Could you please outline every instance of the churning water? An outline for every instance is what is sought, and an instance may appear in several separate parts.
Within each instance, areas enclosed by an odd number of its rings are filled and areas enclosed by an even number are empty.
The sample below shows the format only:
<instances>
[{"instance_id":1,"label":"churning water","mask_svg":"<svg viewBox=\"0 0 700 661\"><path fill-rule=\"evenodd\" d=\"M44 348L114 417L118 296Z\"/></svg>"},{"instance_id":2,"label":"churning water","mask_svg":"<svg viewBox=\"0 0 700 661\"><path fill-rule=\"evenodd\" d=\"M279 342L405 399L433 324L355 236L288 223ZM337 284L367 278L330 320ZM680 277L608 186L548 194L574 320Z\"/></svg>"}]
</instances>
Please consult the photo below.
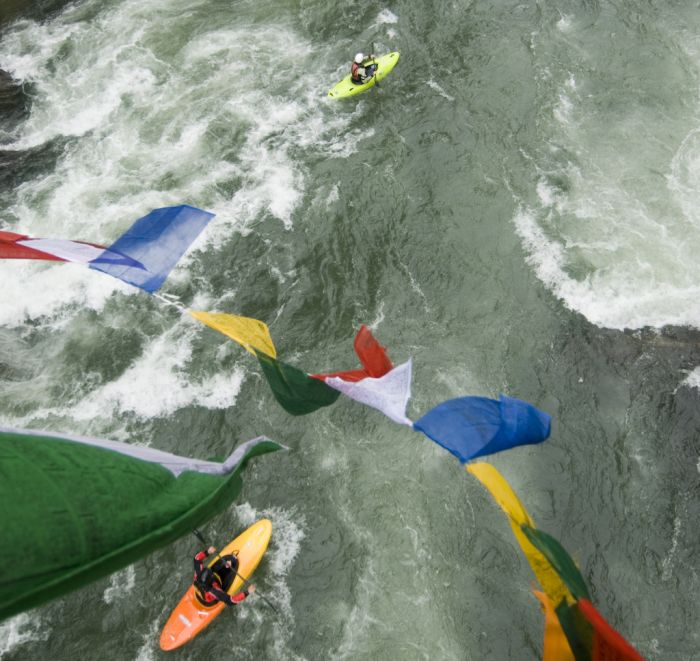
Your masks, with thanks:
<instances>
[{"instance_id":1,"label":"churning water","mask_svg":"<svg viewBox=\"0 0 700 661\"><path fill-rule=\"evenodd\" d=\"M414 359L413 395L408 413L414 419L444 399L466 394L522 397L553 415L553 434L546 443L492 457L541 528L557 537L579 563L600 612L649 659L700 660L698 577L700 334L700 10L694 2L554 0L545 2L234 0L80 0L8 5L0 35L0 65L23 89L5 80L0 131L0 227L14 232L108 243L136 218L156 207L187 202L218 214L163 287L188 307L245 314L268 322L282 359L313 373L353 367L352 338L360 323L369 323L396 363ZM273 542L258 574L259 590L280 606L278 617L256 598L227 615L179 653L180 658L385 659L535 659L541 655L543 620L530 588L533 578L502 513L453 458L424 438L347 399L307 417L291 418L275 404L254 360L230 342L157 300L99 273L68 264L0 263L0 421L4 424L110 437L204 458L227 454L236 443L263 433L291 448L250 465L239 503L207 527L219 544L262 515L273 518ZM187 585L197 541L187 538L84 590L0 625L1 658L157 659L159 630ZM401 50L401 61L379 90L342 102L325 97L357 50Z\"/></svg>"}]
</instances>

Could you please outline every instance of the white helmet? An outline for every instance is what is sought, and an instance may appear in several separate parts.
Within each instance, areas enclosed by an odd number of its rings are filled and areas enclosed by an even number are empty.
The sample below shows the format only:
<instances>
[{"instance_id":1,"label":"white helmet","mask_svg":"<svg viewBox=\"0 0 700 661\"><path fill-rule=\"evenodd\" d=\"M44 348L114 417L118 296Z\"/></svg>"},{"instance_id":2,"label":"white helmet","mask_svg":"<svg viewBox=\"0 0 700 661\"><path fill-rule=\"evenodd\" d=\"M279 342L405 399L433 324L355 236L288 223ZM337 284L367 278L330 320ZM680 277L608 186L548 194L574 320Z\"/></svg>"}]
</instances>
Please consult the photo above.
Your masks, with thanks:
<instances>
[{"instance_id":1,"label":"white helmet","mask_svg":"<svg viewBox=\"0 0 700 661\"><path fill-rule=\"evenodd\" d=\"M359 52L361 53L357 53L354 59L354 62L358 64L360 64L363 62L364 58L364 57L363 53Z\"/></svg>"}]
</instances>

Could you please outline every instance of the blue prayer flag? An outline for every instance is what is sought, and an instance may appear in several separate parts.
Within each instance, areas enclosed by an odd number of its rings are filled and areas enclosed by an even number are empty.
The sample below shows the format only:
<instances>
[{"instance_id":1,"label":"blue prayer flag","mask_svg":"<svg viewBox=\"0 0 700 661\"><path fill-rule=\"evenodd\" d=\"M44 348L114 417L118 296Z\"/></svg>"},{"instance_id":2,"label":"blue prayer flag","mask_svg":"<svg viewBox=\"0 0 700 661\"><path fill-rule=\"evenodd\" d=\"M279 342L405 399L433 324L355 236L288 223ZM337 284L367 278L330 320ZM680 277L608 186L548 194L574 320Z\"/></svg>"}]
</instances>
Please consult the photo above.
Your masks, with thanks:
<instances>
[{"instance_id":1,"label":"blue prayer flag","mask_svg":"<svg viewBox=\"0 0 700 661\"><path fill-rule=\"evenodd\" d=\"M525 401L501 395L498 401L481 397L465 397L449 400L438 405L414 423L414 429L420 431L453 454L463 463L477 457L491 454L520 445L541 443L550 435L551 417Z\"/></svg>"},{"instance_id":2,"label":"blue prayer flag","mask_svg":"<svg viewBox=\"0 0 700 661\"><path fill-rule=\"evenodd\" d=\"M104 272L151 293L159 289L176 263L215 214L187 205L180 205L156 209L138 220L120 237L107 250L135 260L135 265L124 264L92 263L90 268Z\"/></svg>"}]
</instances>

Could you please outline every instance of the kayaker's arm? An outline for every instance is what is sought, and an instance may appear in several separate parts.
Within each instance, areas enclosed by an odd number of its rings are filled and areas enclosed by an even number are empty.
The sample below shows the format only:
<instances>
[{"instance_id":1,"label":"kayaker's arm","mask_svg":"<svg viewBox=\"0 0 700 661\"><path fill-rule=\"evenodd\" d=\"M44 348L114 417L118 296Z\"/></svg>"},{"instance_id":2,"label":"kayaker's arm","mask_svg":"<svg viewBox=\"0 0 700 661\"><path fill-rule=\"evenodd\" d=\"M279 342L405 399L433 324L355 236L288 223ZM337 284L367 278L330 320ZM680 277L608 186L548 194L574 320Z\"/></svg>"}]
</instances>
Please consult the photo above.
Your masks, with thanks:
<instances>
[{"instance_id":1,"label":"kayaker's arm","mask_svg":"<svg viewBox=\"0 0 700 661\"><path fill-rule=\"evenodd\" d=\"M229 606L243 602L249 595L249 594L255 591L255 587L253 584L249 588L232 596L223 591L216 583L209 591L212 594L220 601Z\"/></svg>"},{"instance_id":2,"label":"kayaker's arm","mask_svg":"<svg viewBox=\"0 0 700 661\"><path fill-rule=\"evenodd\" d=\"M193 561L195 574L195 578L201 571L203 567L202 562L206 558L206 554L204 551L200 551L194 556Z\"/></svg>"},{"instance_id":3,"label":"kayaker's arm","mask_svg":"<svg viewBox=\"0 0 700 661\"><path fill-rule=\"evenodd\" d=\"M212 546L205 550L198 552L194 557L195 562L201 562L207 557L215 553L216 552L216 548Z\"/></svg>"},{"instance_id":4,"label":"kayaker's arm","mask_svg":"<svg viewBox=\"0 0 700 661\"><path fill-rule=\"evenodd\" d=\"M203 561L210 555L216 552L216 548L212 546L207 549L199 552L195 555L193 559L194 563L195 577L204 569Z\"/></svg>"}]
</instances>

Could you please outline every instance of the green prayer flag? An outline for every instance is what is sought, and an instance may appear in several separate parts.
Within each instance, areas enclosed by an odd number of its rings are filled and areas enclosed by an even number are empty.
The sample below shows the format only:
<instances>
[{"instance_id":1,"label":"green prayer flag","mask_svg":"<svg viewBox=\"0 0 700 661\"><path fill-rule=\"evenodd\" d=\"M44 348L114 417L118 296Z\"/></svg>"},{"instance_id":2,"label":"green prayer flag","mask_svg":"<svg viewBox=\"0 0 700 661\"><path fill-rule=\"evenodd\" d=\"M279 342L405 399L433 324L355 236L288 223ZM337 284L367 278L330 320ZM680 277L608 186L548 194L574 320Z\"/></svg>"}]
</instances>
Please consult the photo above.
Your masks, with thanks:
<instances>
[{"instance_id":1,"label":"green prayer flag","mask_svg":"<svg viewBox=\"0 0 700 661\"><path fill-rule=\"evenodd\" d=\"M340 392L330 387L320 380L311 377L303 371L256 350L255 351L265 376L279 404L289 413L293 415L303 415L332 404L338 399Z\"/></svg>"},{"instance_id":2,"label":"green prayer flag","mask_svg":"<svg viewBox=\"0 0 700 661\"><path fill-rule=\"evenodd\" d=\"M560 543L550 535L543 531L524 524L520 528L531 543L542 553L552 566L571 593L578 599L583 598L590 600L590 596L584 580L574 561Z\"/></svg>"},{"instance_id":3,"label":"green prayer flag","mask_svg":"<svg viewBox=\"0 0 700 661\"><path fill-rule=\"evenodd\" d=\"M524 524L520 526L523 533L532 544L547 560L571 593L577 600L582 598L590 599L587 587L581 574L573 560L564 548L554 537L543 531ZM577 661L588 661L592 658L593 632L590 625L581 614L578 609L577 603L569 604L563 599L555 608L555 612L573 653Z\"/></svg>"},{"instance_id":4,"label":"green prayer flag","mask_svg":"<svg viewBox=\"0 0 700 661\"><path fill-rule=\"evenodd\" d=\"M241 473L247 461L253 457L280 449L280 445L264 437L256 438L241 445L222 463L191 459L137 445L44 432L0 428L0 556L5 559L0 568L0 620L37 606L117 570L188 533L226 508L238 495L242 486Z\"/></svg>"},{"instance_id":5,"label":"green prayer flag","mask_svg":"<svg viewBox=\"0 0 700 661\"><path fill-rule=\"evenodd\" d=\"M556 615L563 630L576 661L591 661L592 657L593 643L593 632L591 627L579 611L577 603L568 604L563 600L555 610Z\"/></svg>"}]
</instances>

